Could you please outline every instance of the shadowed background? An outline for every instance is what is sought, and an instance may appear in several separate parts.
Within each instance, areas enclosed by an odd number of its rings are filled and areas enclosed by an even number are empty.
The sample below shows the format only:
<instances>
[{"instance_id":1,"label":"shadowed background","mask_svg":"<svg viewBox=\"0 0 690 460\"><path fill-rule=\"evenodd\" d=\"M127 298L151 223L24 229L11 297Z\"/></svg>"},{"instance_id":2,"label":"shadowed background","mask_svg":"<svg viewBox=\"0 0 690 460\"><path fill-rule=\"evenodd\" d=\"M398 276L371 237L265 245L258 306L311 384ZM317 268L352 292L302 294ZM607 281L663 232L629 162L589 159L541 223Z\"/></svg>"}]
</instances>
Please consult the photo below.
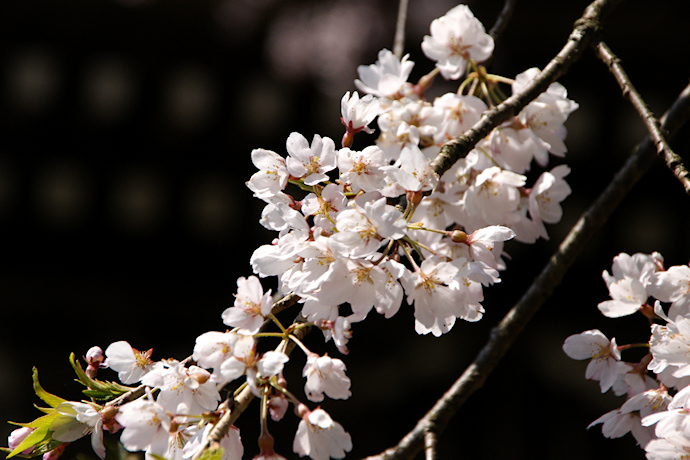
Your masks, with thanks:
<instances>
[{"instance_id":1,"label":"shadowed background","mask_svg":"<svg viewBox=\"0 0 690 460\"><path fill-rule=\"evenodd\" d=\"M257 223L262 205L243 184L254 171L249 152L260 146L283 154L290 131L341 139L339 101L345 91L355 90L356 66L375 62L378 49L392 47L397 1L103 0L6 0L0 3L0 326L0 419L25 422L39 415L31 386L31 367L38 366L44 388L65 398L80 399L67 359L71 351L82 356L89 347L125 339L138 349L154 348L154 359L188 356L197 336L208 330L224 330L220 314L233 300L237 276L250 276L249 258L254 248L274 237ZM509 459L643 459L632 438L604 440L598 428L585 430L590 422L623 402L598 392L598 384L584 380L585 363L567 359L560 347L567 336L597 327L620 344L647 340L644 318L603 319L595 305L608 297L601 275L618 252L662 252L669 267L690 260L688 204L683 190L658 162L601 231L483 388L472 397L441 437L439 458ZM612 78L590 52L561 81L580 106L567 123L572 195L564 203L564 221L548 228L552 239L532 245L507 244L510 259L502 284L486 290L486 317L477 324L460 322L442 338L414 334L412 309L405 307L390 321L375 314L356 326L346 362L354 393L350 401L327 401L322 405L353 436L352 458L377 453L397 442L472 360L490 330L520 296L579 215L591 203L645 132ZM605 29L604 36L655 113L662 114L689 79L678 69L689 53L690 34L684 22L690 12L686 2L623 2ZM492 72L511 77L531 66L543 67L560 49L587 1L554 2L522 0L496 48ZM416 63L412 81L433 69L418 47L431 22L456 4L446 0L410 1L406 51ZM247 459L257 453L258 406L252 406L239 422ZM289 413L283 423L271 425L279 453L289 458L297 419ZM475 14L490 29L503 1L467 2ZM288 375L292 390L301 393L303 357L296 352ZM315 351L341 357L317 332L306 341ZM683 156L690 144L690 132L685 128L671 145ZM85 441L68 449L64 458L74 458L79 450L95 458ZM428 93L431 98L453 88L439 83ZM0 424L0 440L6 439L13 426ZM360 148L374 138L360 133ZM268 278L263 287L276 288Z\"/></svg>"}]
</instances>

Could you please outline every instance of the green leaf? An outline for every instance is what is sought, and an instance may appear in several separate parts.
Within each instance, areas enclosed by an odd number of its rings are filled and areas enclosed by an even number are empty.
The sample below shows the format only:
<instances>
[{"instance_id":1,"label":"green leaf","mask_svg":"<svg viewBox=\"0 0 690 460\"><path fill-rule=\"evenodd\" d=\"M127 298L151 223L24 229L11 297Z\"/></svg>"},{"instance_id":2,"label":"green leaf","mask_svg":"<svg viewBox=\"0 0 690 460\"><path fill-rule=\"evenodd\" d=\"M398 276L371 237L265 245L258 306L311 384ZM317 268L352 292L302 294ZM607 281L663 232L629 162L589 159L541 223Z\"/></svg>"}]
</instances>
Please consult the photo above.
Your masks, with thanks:
<instances>
[{"instance_id":1,"label":"green leaf","mask_svg":"<svg viewBox=\"0 0 690 460\"><path fill-rule=\"evenodd\" d=\"M34 367L32 377L34 390L37 396L50 406L54 408L60 404L67 401L66 400L55 395L49 393L44 390L41 386L38 379L38 372L36 367Z\"/></svg>"},{"instance_id":2,"label":"green leaf","mask_svg":"<svg viewBox=\"0 0 690 460\"><path fill-rule=\"evenodd\" d=\"M201 456L199 460L222 460L223 450L222 446L217 448L209 448L204 451Z\"/></svg>"},{"instance_id":3,"label":"green leaf","mask_svg":"<svg viewBox=\"0 0 690 460\"><path fill-rule=\"evenodd\" d=\"M70 362L77 376L80 383L88 388L82 391L87 396L94 399L108 401L116 398L123 394L132 390L132 388L124 386L114 382L91 379L83 370L74 353L71 353L70 358Z\"/></svg>"}]
</instances>

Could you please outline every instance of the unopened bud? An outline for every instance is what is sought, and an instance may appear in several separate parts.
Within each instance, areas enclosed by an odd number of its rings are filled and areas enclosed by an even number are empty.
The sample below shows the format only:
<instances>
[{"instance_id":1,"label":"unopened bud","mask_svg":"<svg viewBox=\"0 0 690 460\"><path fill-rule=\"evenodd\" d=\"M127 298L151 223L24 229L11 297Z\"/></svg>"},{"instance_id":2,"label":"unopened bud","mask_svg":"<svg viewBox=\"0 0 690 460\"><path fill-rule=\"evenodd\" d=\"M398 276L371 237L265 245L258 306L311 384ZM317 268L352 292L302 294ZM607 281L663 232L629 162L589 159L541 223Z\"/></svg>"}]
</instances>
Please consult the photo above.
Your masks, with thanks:
<instances>
[{"instance_id":1,"label":"unopened bud","mask_svg":"<svg viewBox=\"0 0 690 460\"><path fill-rule=\"evenodd\" d=\"M190 377L195 380L201 385L205 383L209 380L210 374L202 372L197 372L192 374L191 373Z\"/></svg>"},{"instance_id":2,"label":"unopened bud","mask_svg":"<svg viewBox=\"0 0 690 460\"><path fill-rule=\"evenodd\" d=\"M464 232L460 230L456 230L449 232L449 234L448 235L452 241L456 243L462 243L467 244L468 240L468 235Z\"/></svg>"},{"instance_id":3,"label":"unopened bud","mask_svg":"<svg viewBox=\"0 0 690 460\"><path fill-rule=\"evenodd\" d=\"M422 191L407 191L406 195L407 201L411 204L416 207L421 201L423 197L424 196Z\"/></svg>"}]
</instances>

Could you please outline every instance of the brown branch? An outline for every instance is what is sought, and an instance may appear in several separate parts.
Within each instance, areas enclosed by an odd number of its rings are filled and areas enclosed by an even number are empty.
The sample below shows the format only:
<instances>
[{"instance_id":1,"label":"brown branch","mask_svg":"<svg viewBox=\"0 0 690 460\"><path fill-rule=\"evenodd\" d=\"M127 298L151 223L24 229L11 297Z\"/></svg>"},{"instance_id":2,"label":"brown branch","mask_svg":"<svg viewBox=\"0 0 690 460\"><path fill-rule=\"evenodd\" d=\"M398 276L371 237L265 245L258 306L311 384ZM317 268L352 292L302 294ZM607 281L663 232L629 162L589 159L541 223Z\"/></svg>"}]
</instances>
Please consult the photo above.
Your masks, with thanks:
<instances>
[{"instance_id":1,"label":"brown branch","mask_svg":"<svg viewBox=\"0 0 690 460\"><path fill-rule=\"evenodd\" d=\"M505 0L504 5L499 15L491 29L490 28L489 34L494 40L495 43L502 34L507 26L509 21L512 16L517 0Z\"/></svg>"},{"instance_id":2,"label":"brown branch","mask_svg":"<svg viewBox=\"0 0 690 460\"><path fill-rule=\"evenodd\" d=\"M405 30L406 20L408 8L408 0L399 0L398 16L397 17L395 35L394 39L393 54L399 59L401 59L403 54L404 49L405 35Z\"/></svg>"},{"instance_id":3,"label":"brown branch","mask_svg":"<svg viewBox=\"0 0 690 460\"><path fill-rule=\"evenodd\" d=\"M680 156L673 151L659 127L659 123L637 90L636 90L629 77L622 66L621 61L603 41L599 41L595 46L598 57L606 64L620 86L624 96L630 101L642 119L657 147L657 153L664 159L665 163L682 185L686 193L690 196L690 180L686 169Z\"/></svg>"},{"instance_id":4,"label":"brown branch","mask_svg":"<svg viewBox=\"0 0 690 460\"><path fill-rule=\"evenodd\" d=\"M497 326L492 329L489 339L473 362L408 434L395 446L377 455L368 457L369 460L392 460L411 459L423 448L425 433L432 427L437 435L442 432L450 419L476 390L482 387L491 372L508 350L531 318L560 283L569 268L583 249L587 242L603 225L617 206L652 164L656 156L653 140L649 136L639 144L611 182L597 199L581 216L527 291ZM671 138L690 116L690 85L688 85L662 119L662 127Z\"/></svg>"},{"instance_id":5,"label":"brown branch","mask_svg":"<svg viewBox=\"0 0 690 460\"><path fill-rule=\"evenodd\" d=\"M458 160L466 155L478 142L489 134L493 129L519 112L530 102L547 89L549 85L565 73L571 64L580 58L583 52L592 41L599 30L603 21L622 0L595 0L585 10L582 17L578 20L565 45L561 50L546 66L521 92L514 94L500 104L485 112L477 123L460 137L452 140L443 145L439 154L434 158L430 165L440 177Z\"/></svg>"}]
</instances>

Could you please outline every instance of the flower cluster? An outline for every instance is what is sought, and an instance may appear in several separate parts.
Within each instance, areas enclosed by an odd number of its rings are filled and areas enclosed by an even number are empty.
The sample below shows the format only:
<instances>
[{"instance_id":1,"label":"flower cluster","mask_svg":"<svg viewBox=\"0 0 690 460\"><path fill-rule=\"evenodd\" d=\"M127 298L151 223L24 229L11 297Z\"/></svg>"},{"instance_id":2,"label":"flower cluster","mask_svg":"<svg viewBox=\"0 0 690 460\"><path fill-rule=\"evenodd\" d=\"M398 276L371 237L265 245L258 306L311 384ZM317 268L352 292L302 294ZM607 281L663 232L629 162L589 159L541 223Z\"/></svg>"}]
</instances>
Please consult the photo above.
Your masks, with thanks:
<instances>
[{"instance_id":1,"label":"flower cluster","mask_svg":"<svg viewBox=\"0 0 690 460\"><path fill-rule=\"evenodd\" d=\"M416 332L438 336L449 331L458 320L477 321L483 316L483 288L500 281L499 272L505 268L503 245L510 238L529 243L548 236L545 225L558 222L562 214L560 203L570 194L565 163L542 172L530 187L526 174L534 163L546 169L551 154L562 158L566 154L564 122L577 106L557 82L511 119L499 126L442 176L430 166L445 143L462 135L505 97L506 86L516 93L540 72L531 68L512 79L489 73L480 63L490 58L495 43L466 6L460 5L433 22L421 48L436 67L416 84L408 81L415 64L406 56L400 58L384 48L375 64L358 68L357 91L343 95L340 116L345 129L339 148L330 137L292 133L286 141L286 156L266 149L255 149L250 157L258 170L246 184L256 197L266 202L259 223L278 234L272 243L257 247L250 260L255 276L238 278L234 305L222 313L222 321L230 330L205 332L198 337L190 358L152 361L152 350L139 351L125 341L114 342L103 352L96 346L86 354L87 370L71 360L90 401L71 403L41 390L38 395L51 406L46 415L14 432L9 441L11 454L58 456L67 443L90 434L95 453L104 458L103 431L121 432L120 441L127 451L145 451L147 458L183 459L200 458L209 447L217 450L212 458L240 459L244 451L238 428L226 421L239 396L248 392L261 400L260 459L277 459L267 422L282 420L291 402L299 420L292 451L314 459L342 458L353 448L349 434L321 408L311 409L289 389L282 371L289 359L288 344L299 347L306 355L304 395L310 402L350 398L350 383L343 360L309 351L297 334L314 326L345 355L352 325L365 320L372 309L389 319L401 309L404 298L414 310ZM277 317L279 306L258 279L276 275L278 294L299 304L301 321L285 327ZM460 81L457 90L429 99L426 94L438 74L447 79ZM136 389L94 379L99 370L107 367L116 372L123 385L142 384ZM374 134L378 130L376 141L360 150L353 146L357 133ZM257 340L274 337L282 341L273 351L258 352ZM224 392L242 378L239 389L225 399Z\"/></svg>"},{"instance_id":2,"label":"flower cluster","mask_svg":"<svg viewBox=\"0 0 690 460\"><path fill-rule=\"evenodd\" d=\"M608 288L611 299L600 303L598 307L605 316L614 318L640 313L647 317L650 323L650 335L647 343L617 345L615 338L610 340L598 330L592 330L568 337L563 346L565 353L573 359L589 359L585 377L599 382L602 393L612 389L615 394L627 398L621 407L605 414L589 426L601 424L604 437L617 438L631 432L650 460L666 460L687 458L690 454L690 360L690 267L686 265L664 268L662 257L659 253L630 255L623 253L613 259L612 273L603 272L603 278ZM623 361L621 352L633 348L643 348L649 351L639 361L629 362Z\"/></svg>"}]
</instances>

